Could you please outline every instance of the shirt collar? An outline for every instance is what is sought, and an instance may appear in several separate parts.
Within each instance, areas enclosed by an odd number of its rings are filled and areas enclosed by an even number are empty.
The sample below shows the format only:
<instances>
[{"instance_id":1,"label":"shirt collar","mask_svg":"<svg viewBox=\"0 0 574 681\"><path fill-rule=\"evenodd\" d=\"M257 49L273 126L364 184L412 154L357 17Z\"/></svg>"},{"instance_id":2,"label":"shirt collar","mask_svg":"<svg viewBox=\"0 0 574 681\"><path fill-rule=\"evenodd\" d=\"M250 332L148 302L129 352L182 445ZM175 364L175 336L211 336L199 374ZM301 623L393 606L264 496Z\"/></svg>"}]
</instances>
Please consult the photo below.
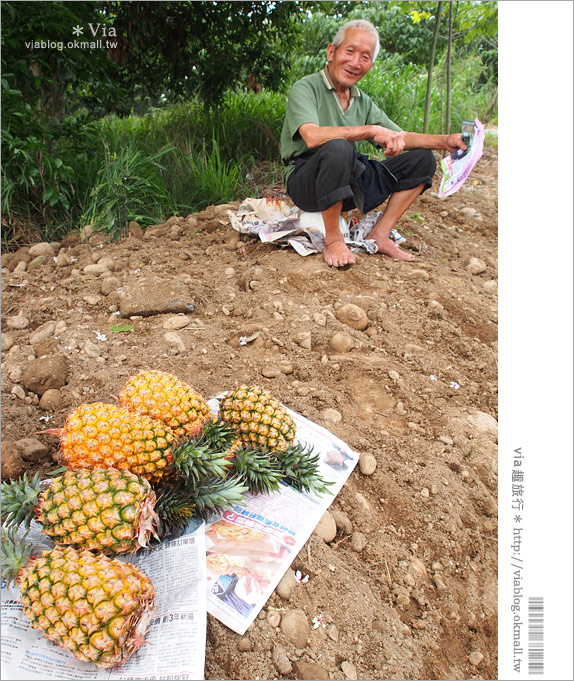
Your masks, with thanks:
<instances>
[{"instance_id":1,"label":"shirt collar","mask_svg":"<svg viewBox=\"0 0 574 681\"><path fill-rule=\"evenodd\" d=\"M327 67L324 67L320 72L324 82L327 88L331 90L335 90L335 86L332 80ZM350 89L351 98L360 97L361 95L361 91L357 86L353 85Z\"/></svg>"}]
</instances>

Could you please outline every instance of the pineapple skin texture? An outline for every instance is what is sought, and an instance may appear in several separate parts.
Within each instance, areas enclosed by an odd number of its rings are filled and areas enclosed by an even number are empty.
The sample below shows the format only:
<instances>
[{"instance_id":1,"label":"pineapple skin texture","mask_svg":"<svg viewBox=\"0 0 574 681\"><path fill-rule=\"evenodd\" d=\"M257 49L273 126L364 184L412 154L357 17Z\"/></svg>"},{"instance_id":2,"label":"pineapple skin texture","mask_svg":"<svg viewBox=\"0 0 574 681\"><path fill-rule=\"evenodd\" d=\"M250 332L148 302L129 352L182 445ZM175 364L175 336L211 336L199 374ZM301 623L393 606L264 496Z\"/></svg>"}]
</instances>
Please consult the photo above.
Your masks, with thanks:
<instances>
[{"instance_id":1,"label":"pineapple skin texture","mask_svg":"<svg viewBox=\"0 0 574 681\"><path fill-rule=\"evenodd\" d=\"M143 371L129 379L122 389L118 397L119 403L129 409L162 421L171 428L177 437L197 436L203 425L210 419L210 409L203 396L177 377L171 374L157 370Z\"/></svg>"},{"instance_id":2,"label":"pineapple skin texture","mask_svg":"<svg viewBox=\"0 0 574 681\"><path fill-rule=\"evenodd\" d=\"M110 667L125 662L141 644L155 606L155 589L150 579L134 566L103 555L95 555L88 551L77 552L73 547L57 547L44 552L21 569L17 581L21 591L21 600L24 614L31 620L32 626L61 647L71 651L79 660L93 663L102 668Z\"/></svg>"},{"instance_id":3,"label":"pineapple skin texture","mask_svg":"<svg viewBox=\"0 0 574 681\"><path fill-rule=\"evenodd\" d=\"M175 443L175 434L163 422L112 404L99 403L83 404L70 414L60 434L62 456L67 466L73 470L80 468L112 468L131 471L153 483L164 481L172 477L174 472L172 447Z\"/></svg>"},{"instance_id":4,"label":"pineapple skin texture","mask_svg":"<svg viewBox=\"0 0 574 681\"><path fill-rule=\"evenodd\" d=\"M222 419L235 429L239 440L254 447L264 449L270 452L284 452L294 440L296 429L295 423L284 407L267 391L253 386L240 386L226 394L221 403L219 415Z\"/></svg>"},{"instance_id":5,"label":"pineapple skin texture","mask_svg":"<svg viewBox=\"0 0 574 681\"><path fill-rule=\"evenodd\" d=\"M80 469L76 471L69 471L53 479L48 487L40 494L35 512L36 519L42 524L44 533L52 538L57 543L109 554L134 553L142 546L146 546L156 518L154 510L156 496L148 481L130 472L111 469Z\"/></svg>"}]
</instances>

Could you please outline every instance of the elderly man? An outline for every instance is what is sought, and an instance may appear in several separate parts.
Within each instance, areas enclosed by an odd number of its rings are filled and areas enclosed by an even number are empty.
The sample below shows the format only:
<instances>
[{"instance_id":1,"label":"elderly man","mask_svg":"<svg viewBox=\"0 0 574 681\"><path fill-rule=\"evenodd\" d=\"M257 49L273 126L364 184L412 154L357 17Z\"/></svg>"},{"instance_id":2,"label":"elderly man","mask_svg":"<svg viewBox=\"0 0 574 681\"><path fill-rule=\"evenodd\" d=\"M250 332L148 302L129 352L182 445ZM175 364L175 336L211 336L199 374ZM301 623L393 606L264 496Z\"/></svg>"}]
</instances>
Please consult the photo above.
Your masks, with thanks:
<instances>
[{"instance_id":1,"label":"elderly man","mask_svg":"<svg viewBox=\"0 0 574 681\"><path fill-rule=\"evenodd\" d=\"M373 24L364 20L355 20L343 25L327 49L327 65L321 72L304 77L295 83L290 90L281 140L281 157L286 166L284 180L287 193L301 210L322 213L325 229L324 259L330 266L341 267L353 264L356 258L345 244L339 225L340 213L355 208L366 214L381 204L390 196L386 209L368 236L376 242L379 252L400 260L412 260L413 256L401 250L389 236L399 219L419 195L431 186L436 164L432 149L443 149L450 152L466 148L461 134L431 135L403 131L356 85L371 68L379 51L379 36ZM383 149L387 158L382 163L357 152L355 144L362 140L368 140Z\"/></svg>"}]
</instances>

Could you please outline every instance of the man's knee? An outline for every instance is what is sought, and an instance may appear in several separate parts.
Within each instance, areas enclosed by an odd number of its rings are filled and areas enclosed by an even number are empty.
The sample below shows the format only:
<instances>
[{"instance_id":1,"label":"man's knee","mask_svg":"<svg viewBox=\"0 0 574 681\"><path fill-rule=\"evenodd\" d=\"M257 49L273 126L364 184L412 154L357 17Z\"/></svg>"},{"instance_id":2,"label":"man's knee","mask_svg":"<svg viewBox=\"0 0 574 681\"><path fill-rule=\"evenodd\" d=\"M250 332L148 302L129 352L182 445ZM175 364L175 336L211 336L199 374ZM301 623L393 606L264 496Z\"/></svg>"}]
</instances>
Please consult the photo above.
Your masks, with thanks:
<instances>
[{"instance_id":1,"label":"man's knee","mask_svg":"<svg viewBox=\"0 0 574 681\"><path fill-rule=\"evenodd\" d=\"M324 159L328 162L341 163L349 162L350 163L354 162L354 147L352 143L347 140L339 138L327 141L323 144L316 153L320 153L323 159Z\"/></svg>"},{"instance_id":2,"label":"man's knee","mask_svg":"<svg viewBox=\"0 0 574 681\"><path fill-rule=\"evenodd\" d=\"M420 175L427 175L433 176L436 170L437 164L436 159L432 151L428 149L416 149L410 152L411 153L416 152L419 158L419 162L421 171Z\"/></svg>"}]
</instances>

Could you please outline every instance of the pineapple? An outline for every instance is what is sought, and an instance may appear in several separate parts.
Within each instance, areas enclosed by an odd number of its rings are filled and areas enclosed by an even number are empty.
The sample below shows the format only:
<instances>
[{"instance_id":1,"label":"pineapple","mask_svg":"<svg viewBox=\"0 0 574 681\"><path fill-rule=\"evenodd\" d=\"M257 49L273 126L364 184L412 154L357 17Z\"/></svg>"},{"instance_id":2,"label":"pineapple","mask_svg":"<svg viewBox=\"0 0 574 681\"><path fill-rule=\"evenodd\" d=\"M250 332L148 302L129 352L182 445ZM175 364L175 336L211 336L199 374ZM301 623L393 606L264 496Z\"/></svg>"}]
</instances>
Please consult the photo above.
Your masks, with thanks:
<instances>
[{"instance_id":1,"label":"pineapple","mask_svg":"<svg viewBox=\"0 0 574 681\"><path fill-rule=\"evenodd\" d=\"M133 411L148 415L162 421L172 429L176 436L183 436L196 435L211 417L210 409L205 400L200 394L187 384L171 374L157 370L143 371L129 379L122 389L118 398L121 405Z\"/></svg>"},{"instance_id":2,"label":"pineapple","mask_svg":"<svg viewBox=\"0 0 574 681\"><path fill-rule=\"evenodd\" d=\"M124 663L142 644L155 607L155 589L150 579L134 566L103 555L96 555L86 550L78 551L72 547L56 547L31 558L31 547L16 542L15 528L2 535L2 561L3 577L8 580L15 579L20 589L23 612L32 622L32 626L62 648L69 650L80 660L93 663L100 668L112 667Z\"/></svg>"},{"instance_id":3,"label":"pineapple","mask_svg":"<svg viewBox=\"0 0 574 681\"><path fill-rule=\"evenodd\" d=\"M187 439L178 440L172 431L163 422L146 415L131 411L123 407L102 403L83 404L69 415L62 429L50 429L43 432L60 436L62 458L69 469L87 468L115 468L119 470L128 470L154 483L171 481L177 476L190 477L197 481L209 475L224 476L230 464L217 452L197 454L194 449L189 447Z\"/></svg>"},{"instance_id":4,"label":"pineapple","mask_svg":"<svg viewBox=\"0 0 574 681\"><path fill-rule=\"evenodd\" d=\"M272 454L285 451L295 438L296 427L293 420L285 408L268 392L259 388L250 386L242 386L227 393L221 402L219 415L222 420L235 430L238 437L242 442Z\"/></svg>"},{"instance_id":5,"label":"pineapple","mask_svg":"<svg viewBox=\"0 0 574 681\"><path fill-rule=\"evenodd\" d=\"M162 494L159 501L147 480L130 472L111 469L77 469L56 477L43 484L38 473L29 482L26 473L20 481L1 484L2 518L7 525L29 525L33 517L42 525L42 531L57 543L109 554L132 553L148 545L152 535L158 539L174 533L190 520L195 507L188 495L183 494L167 496Z\"/></svg>"}]
</instances>

